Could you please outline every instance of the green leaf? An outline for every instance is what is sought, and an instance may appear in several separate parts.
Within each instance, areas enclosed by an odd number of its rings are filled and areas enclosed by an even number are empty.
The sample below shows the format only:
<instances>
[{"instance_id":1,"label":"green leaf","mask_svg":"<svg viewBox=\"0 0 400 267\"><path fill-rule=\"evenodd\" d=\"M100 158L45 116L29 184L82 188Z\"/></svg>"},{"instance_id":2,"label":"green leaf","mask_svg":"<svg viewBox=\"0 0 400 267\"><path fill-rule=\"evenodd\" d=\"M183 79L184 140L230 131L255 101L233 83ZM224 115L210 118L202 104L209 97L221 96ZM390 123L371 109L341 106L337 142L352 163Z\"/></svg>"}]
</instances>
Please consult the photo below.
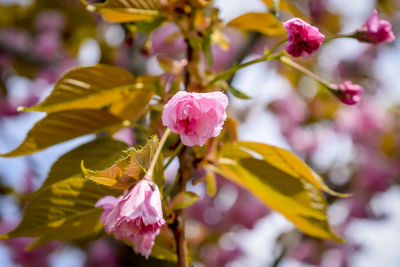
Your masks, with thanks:
<instances>
[{"instance_id":1,"label":"green leaf","mask_svg":"<svg viewBox=\"0 0 400 267\"><path fill-rule=\"evenodd\" d=\"M221 150L218 167L213 170L230 180L242 186L247 189L260 199L262 202L284 215L290 220L300 229L304 232L312 236L328 239L339 242L343 241L340 237L336 236L329 227L326 211L327 204L325 198L318 188L323 188L325 187L312 177L312 172L310 168L298 158L288 151L264 144L248 142L239 142L234 144L226 145Z\"/></svg>"},{"instance_id":2,"label":"green leaf","mask_svg":"<svg viewBox=\"0 0 400 267\"><path fill-rule=\"evenodd\" d=\"M118 128L123 126L122 120L115 116L104 110L99 110L83 109L81 110L63 111L49 114L41 120L36 123L28 133L24 141L16 148L12 151L4 154L0 154L0 156L7 157L15 157L30 154L39 151L56 144L81 136L88 134L93 133L112 128Z\"/></svg>"},{"instance_id":3,"label":"green leaf","mask_svg":"<svg viewBox=\"0 0 400 267\"><path fill-rule=\"evenodd\" d=\"M162 16L161 11L161 6L160 1L156 0L128 0L130 1L122 0L107 0L106 2L98 4L88 5L87 9L92 12L97 12L103 15L104 19L110 22L121 23L132 22L146 20L151 20L156 18Z\"/></svg>"},{"instance_id":4,"label":"green leaf","mask_svg":"<svg viewBox=\"0 0 400 267\"><path fill-rule=\"evenodd\" d=\"M88 67L81 67L75 68L69 71L56 83L52 92L41 104L30 108L25 108L26 111L40 111L50 113L66 110L77 109L98 109L118 101L126 96L132 90L142 90L144 86L142 83L137 83L133 75L124 69L118 67L98 64Z\"/></svg>"},{"instance_id":5,"label":"green leaf","mask_svg":"<svg viewBox=\"0 0 400 267\"><path fill-rule=\"evenodd\" d=\"M1 236L1 239L20 237L40 237L38 244L51 240L64 240L64 241L81 238L92 234L100 230L103 226L99 221L102 209L93 207L102 196L116 194L108 188L94 184L83 177L73 176L69 178L61 180L43 188L31 197L24 211L24 215L21 222L16 229L9 233Z\"/></svg>"},{"instance_id":6,"label":"green leaf","mask_svg":"<svg viewBox=\"0 0 400 267\"><path fill-rule=\"evenodd\" d=\"M139 179L143 177L147 171L158 145L158 140L156 136L152 136L142 148L132 148L124 152L118 161L111 166L107 165L101 166L102 170L91 170L85 167L82 160L81 168L86 178L102 185L117 189L127 189ZM160 155L154 170L153 177L154 182L158 185L161 192L164 185L164 174L162 162L163 162L161 155Z\"/></svg>"},{"instance_id":7,"label":"green leaf","mask_svg":"<svg viewBox=\"0 0 400 267\"><path fill-rule=\"evenodd\" d=\"M197 194L189 191L184 191L186 192L181 192L176 195L173 199L170 204L170 208L174 210L177 210L184 209L192 205L198 201L199 197Z\"/></svg>"},{"instance_id":8,"label":"green leaf","mask_svg":"<svg viewBox=\"0 0 400 267\"><path fill-rule=\"evenodd\" d=\"M281 10L287 11L288 12L297 17L305 19L307 21L311 20L310 19L309 16L300 11L296 6L290 3L289 4L287 0L262 0L269 9L276 13L277 13Z\"/></svg>"},{"instance_id":9,"label":"green leaf","mask_svg":"<svg viewBox=\"0 0 400 267\"><path fill-rule=\"evenodd\" d=\"M155 239L155 243L152 249L151 255L149 256L162 260L164 260L172 262L176 262L177 260L176 252L175 254L174 251L170 248L168 247L162 242L160 237L158 237Z\"/></svg>"},{"instance_id":10,"label":"green leaf","mask_svg":"<svg viewBox=\"0 0 400 267\"><path fill-rule=\"evenodd\" d=\"M242 99L251 99L251 97L237 89L233 88L235 87L229 86L229 91L236 97Z\"/></svg>"},{"instance_id":11,"label":"green leaf","mask_svg":"<svg viewBox=\"0 0 400 267\"><path fill-rule=\"evenodd\" d=\"M228 26L232 26L246 31L253 31L262 33L266 35L273 36L277 36L282 35L286 33L281 22L277 20L275 16L269 13L261 13L251 12L240 16L240 17L234 19L228 23Z\"/></svg>"},{"instance_id":12,"label":"green leaf","mask_svg":"<svg viewBox=\"0 0 400 267\"><path fill-rule=\"evenodd\" d=\"M168 246L162 239L160 235L155 238L155 242L151 252L150 256L157 259L172 262L177 262L177 256L175 252L174 254L173 248L168 247ZM128 240L121 240L123 243L131 247L134 247L132 243Z\"/></svg>"},{"instance_id":13,"label":"green leaf","mask_svg":"<svg viewBox=\"0 0 400 267\"><path fill-rule=\"evenodd\" d=\"M105 187L92 183L82 176L79 163L84 157L90 167L96 167L105 164L110 164L119 157L122 149L126 148L126 144L109 138L100 138L78 147L59 158L53 165L47 178L39 190L30 195L27 199L28 203L25 209L23 218L19 226L12 232L2 236L1 239L25 236L40 237L28 247L31 248L50 240L69 240L78 239L95 234L102 228L99 218L102 209L93 207L98 199L106 195L114 195L116 192Z\"/></svg>"},{"instance_id":14,"label":"green leaf","mask_svg":"<svg viewBox=\"0 0 400 267\"><path fill-rule=\"evenodd\" d=\"M127 28L132 32L135 33L140 32L144 33L149 34L159 27L161 26L161 25L165 20L165 19L161 17L150 21L139 21L135 23L133 23L127 24Z\"/></svg>"},{"instance_id":15,"label":"green leaf","mask_svg":"<svg viewBox=\"0 0 400 267\"><path fill-rule=\"evenodd\" d=\"M159 80L159 77L151 76L141 76L136 78L136 84L140 84L143 85L143 89L130 91L130 92L117 102L111 103L109 110L111 113L123 119L131 121L135 121L141 117L146 112L146 108L151 98L154 94L156 85Z\"/></svg>"}]
</instances>

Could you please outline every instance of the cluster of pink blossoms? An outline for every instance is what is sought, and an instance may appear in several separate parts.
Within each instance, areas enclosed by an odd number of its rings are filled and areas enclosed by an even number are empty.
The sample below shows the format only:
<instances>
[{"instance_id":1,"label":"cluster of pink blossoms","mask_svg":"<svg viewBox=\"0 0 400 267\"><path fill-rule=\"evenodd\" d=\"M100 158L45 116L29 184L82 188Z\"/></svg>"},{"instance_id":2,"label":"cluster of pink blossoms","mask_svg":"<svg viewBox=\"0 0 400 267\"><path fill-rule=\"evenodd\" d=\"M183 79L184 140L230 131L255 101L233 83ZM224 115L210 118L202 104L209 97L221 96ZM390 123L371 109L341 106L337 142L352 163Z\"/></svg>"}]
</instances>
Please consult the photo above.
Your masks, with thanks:
<instances>
[{"instance_id":1,"label":"cluster of pink blossoms","mask_svg":"<svg viewBox=\"0 0 400 267\"><path fill-rule=\"evenodd\" d=\"M104 210L100 220L105 224L106 232L112 234L119 239L125 239L131 241L134 246L134 250L147 258L150 254L153 246L155 237L159 234L161 226L165 224L163 216L161 201L161 195L157 185L143 178L134 186L132 190L117 198L110 196L103 197L96 203L96 207L102 206Z\"/></svg>"},{"instance_id":2,"label":"cluster of pink blossoms","mask_svg":"<svg viewBox=\"0 0 400 267\"><path fill-rule=\"evenodd\" d=\"M141 179L132 190L119 197L107 196L97 202L96 207L102 206L104 210L101 218L107 232L120 239L126 239L133 243L135 251L146 257L150 255L154 242L155 237L159 234L161 226L165 224L163 217L160 192L157 185L145 179ZM227 116L225 111L228 105L228 98L223 92L197 93L191 93L180 91L173 96L165 106L162 115L163 125L168 127L175 133L180 135L182 143L187 146L204 145L210 137L216 137L220 134L222 127ZM316 27L312 26L298 18L293 18L283 24L287 31L288 41L286 51L294 57L307 57L318 49L323 42L325 37ZM394 39L390 23L379 19L376 9L366 23L354 34L359 40L374 43L389 42ZM349 81L345 81L332 88L332 92L345 104L352 105L359 102L363 93L362 87Z\"/></svg>"},{"instance_id":3,"label":"cluster of pink blossoms","mask_svg":"<svg viewBox=\"0 0 400 267\"><path fill-rule=\"evenodd\" d=\"M325 37L322 33L320 33L317 27L309 25L309 24L298 18L292 18L284 23L283 25L287 32L288 42L286 49L287 53L295 57L307 57L318 49L323 42ZM375 44L394 41L394 37L391 24L385 20L380 20L377 11L374 10L364 25L358 29L354 35L358 40L368 42ZM357 84L353 84L349 81L345 81L329 89L344 103L350 105L357 104L361 99L363 92L363 88Z\"/></svg>"}]
</instances>

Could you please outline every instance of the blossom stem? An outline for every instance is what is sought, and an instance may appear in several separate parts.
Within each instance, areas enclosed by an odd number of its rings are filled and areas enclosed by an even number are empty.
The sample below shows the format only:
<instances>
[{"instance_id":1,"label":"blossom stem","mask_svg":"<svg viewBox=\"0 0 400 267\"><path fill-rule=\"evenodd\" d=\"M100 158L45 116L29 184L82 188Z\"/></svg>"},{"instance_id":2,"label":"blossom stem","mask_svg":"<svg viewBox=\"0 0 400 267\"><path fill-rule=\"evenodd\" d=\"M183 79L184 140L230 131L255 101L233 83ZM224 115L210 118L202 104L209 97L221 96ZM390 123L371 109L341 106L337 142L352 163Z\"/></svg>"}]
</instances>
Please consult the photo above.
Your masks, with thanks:
<instances>
[{"instance_id":1,"label":"blossom stem","mask_svg":"<svg viewBox=\"0 0 400 267\"><path fill-rule=\"evenodd\" d=\"M175 221L172 228L175 239L176 245L176 250L178 261L178 267L187 267L187 242L185 238L185 229L186 213L186 209L176 211ZM179 187L179 193L186 191L186 185L192 171L192 162L188 156L187 149L186 147L183 147L178 156L180 165L179 172L179 181L178 179Z\"/></svg>"},{"instance_id":2,"label":"blossom stem","mask_svg":"<svg viewBox=\"0 0 400 267\"><path fill-rule=\"evenodd\" d=\"M274 54L272 53L277 50L277 48L286 42L287 42L287 39L281 41L275 45L270 49L266 51L265 55L259 58L234 66L227 70L216 75L211 81L208 86L209 87L213 85L218 81L223 79L227 79L229 78L235 73L239 70L248 66L266 61L275 59L278 56L280 56L280 53Z\"/></svg>"},{"instance_id":3,"label":"blossom stem","mask_svg":"<svg viewBox=\"0 0 400 267\"><path fill-rule=\"evenodd\" d=\"M278 60L287 65L295 69L308 76L312 78L321 84L329 89L335 90L337 86L321 78L321 77L307 69L293 61L287 57L283 56L279 56L281 57L277 58Z\"/></svg>"},{"instance_id":4,"label":"blossom stem","mask_svg":"<svg viewBox=\"0 0 400 267\"><path fill-rule=\"evenodd\" d=\"M154 155L152 159L146 175L149 179L152 179L153 172L159 156L164 145L167 139L167 138L171 131L169 128L166 128L156 150Z\"/></svg>"},{"instance_id":5,"label":"blossom stem","mask_svg":"<svg viewBox=\"0 0 400 267\"><path fill-rule=\"evenodd\" d=\"M342 38L355 38L356 36L355 32L350 34L339 34L331 36L327 38L325 38L324 43L326 43L332 40Z\"/></svg>"}]
</instances>

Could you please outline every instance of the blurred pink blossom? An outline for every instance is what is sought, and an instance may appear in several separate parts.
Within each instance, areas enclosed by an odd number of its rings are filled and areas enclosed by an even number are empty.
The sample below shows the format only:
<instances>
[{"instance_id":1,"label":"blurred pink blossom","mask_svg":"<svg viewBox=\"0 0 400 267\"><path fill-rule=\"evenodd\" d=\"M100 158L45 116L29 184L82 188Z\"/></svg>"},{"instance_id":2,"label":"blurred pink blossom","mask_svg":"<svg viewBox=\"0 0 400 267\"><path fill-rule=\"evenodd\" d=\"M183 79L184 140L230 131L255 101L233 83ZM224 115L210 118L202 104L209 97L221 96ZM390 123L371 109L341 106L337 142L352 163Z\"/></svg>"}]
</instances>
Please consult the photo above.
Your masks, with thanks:
<instances>
[{"instance_id":1,"label":"blurred pink blossom","mask_svg":"<svg viewBox=\"0 0 400 267\"><path fill-rule=\"evenodd\" d=\"M302 20L298 18L293 18L283 23L284 28L287 30L288 43L286 47L287 52L294 57L307 57L318 49L322 43L325 37L322 33L320 33L318 28L310 25Z\"/></svg>"},{"instance_id":2,"label":"blurred pink blossom","mask_svg":"<svg viewBox=\"0 0 400 267\"><path fill-rule=\"evenodd\" d=\"M127 239L133 243L135 252L139 253L147 258L150 254L153 246L155 237L159 234L160 228L165 222L162 211L161 200L161 195L157 185L147 180L142 179L134 186L132 190L127 192L118 198L111 196L104 197L96 203L96 207L102 206L104 210L100 221L104 222L107 233L111 234L120 239Z\"/></svg>"},{"instance_id":3,"label":"blurred pink blossom","mask_svg":"<svg viewBox=\"0 0 400 267\"><path fill-rule=\"evenodd\" d=\"M38 14L35 20L35 24L34 26L36 31L40 31L49 32L49 31L58 32L62 31L65 25L65 18L63 14L55 10L45 10Z\"/></svg>"},{"instance_id":4,"label":"blurred pink blossom","mask_svg":"<svg viewBox=\"0 0 400 267\"><path fill-rule=\"evenodd\" d=\"M90 248L88 252L88 256L84 265L84 267L119 267L120 265L116 254L110 244L103 239L102 239L95 241L90 247Z\"/></svg>"},{"instance_id":5,"label":"blurred pink blossom","mask_svg":"<svg viewBox=\"0 0 400 267\"><path fill-rule=\"evenodd\" d=\"M50 267L50 255L57 247L57 243L53 242L44 244L30 251L26 251L26 247L36 240L34 238L22 238L16 238L8 239L0 241L8 247L9 251L9 255L12 261L17 264L26 267L35 267L39 266L44 267ZM13 224L3 222L0 226L0 232L3 233L9 232L14 226Z\"/></svg>"},{"instance_id":6,"label":"blurred pink blossom","mask_svg":"<svg viewBox=\"0 0 400 267\"><path fill-rule=\"evenodd\" d=\"M168 127L175 133L180 134L182 143L187 146L204 145L209 138L218 136L219 135L227 115L225 111L228 105L228 98L223 92L197 93L191 93L180 91L173 96L165 106L162 115L162 119L163 125Z\"/></svg>"},{"instance_id":7,"label":"blurred pink blossom","mask_svg":"<svg viewBox=\"0 0 400 267\"><path fill-rule=\"evenodd\" d=\"M164 54L178 59L180 54L184 53L185 49L185 45L184 40L181 34L179 34L179 27L172 23L169 23L155 30L152 35L152 49L154 54Z\"/></svg>"},{"instance_id":8,"label":"blurred pink blossom","mask_svg":"<svg viewBox=\"0 0 400 267\"><path fill-rule=\"evenodd\" d=\"M395 38L395 37L392 31L392 26L389 21L384 20L380 20L378 13L375 8L365 24L360 28L356 31L356 36L358 40L371 43L376 44L387 42L392 42Z\"/></svg>"},{"instance_id":9,"label":"blurred pink blossom","mask_svg":"<svg viewBox=\"0 0 400 267\"><path fill-rule=\"evenodd\" d=\"M34 49L34 53L43 60L49 61L55 58L61 46L61 41L60 36L56 33L50 32L46 32L38 35L35 44Z\"/></svg>"},{"instance_id":10,"label":"blurred pink blossom","mask_svg":"<svg viewBox=\"0 0 400 267\"><path fill-rule=\"evenodd\" d=\"M128 127L123 127L115 133L113 134L113 138L121 141L125 143L130 146L132 146L135 142L135 134L132 128Z\"/></svg>"}]
</instances>

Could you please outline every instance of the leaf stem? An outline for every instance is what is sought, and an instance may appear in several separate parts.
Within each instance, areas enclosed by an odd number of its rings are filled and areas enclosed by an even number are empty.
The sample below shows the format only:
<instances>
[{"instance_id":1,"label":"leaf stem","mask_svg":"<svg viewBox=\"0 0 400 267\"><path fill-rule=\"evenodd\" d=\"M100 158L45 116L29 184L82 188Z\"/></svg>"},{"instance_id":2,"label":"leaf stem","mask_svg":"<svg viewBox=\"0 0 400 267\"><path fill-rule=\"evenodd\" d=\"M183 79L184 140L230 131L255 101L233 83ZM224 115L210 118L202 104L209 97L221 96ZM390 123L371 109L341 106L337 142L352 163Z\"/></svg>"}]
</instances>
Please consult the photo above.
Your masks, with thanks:
<instances>
[{"instance_id":1,"label":"leaf stem","mask_svg":"<svg viewBox=\"0 0 400 267\"><path fill-rule=\"evenodd\" d=\"M307 69L293 61L289 58L284 56L279 56L281 57L277 58L278 60L287 65L310 77L312 78L324 86L330 89L335 89L337 86L323 79L319 76L311 71Z\"/></svg>"},{"instance_id":2,"label":"leaf stem","mask_svg":"<svg viewBox=\"0 0 400 267\"><path fill-rule=\"evenodd\" d=\"M170 165L173 160L179 153L183 147L183 143L181 141L178 146L174 151L170 157L169 158L168 162L164 165L164 169L165 169Z\"/></svg>"},{"instance_id":3,"label":"leaf stem","mask_svg":"<svg viewBox=\"0 0 400 267\"><path fill-rule=\"evenodd\" d=\"M160 141L158 145L155 153L153 157L147 172L145 176L148 179L152 180L152 178L153 172L159 156L164 145L167 139L167 138L171 131L169 128L166 128Z\"/></svg>"}]
</instances>

